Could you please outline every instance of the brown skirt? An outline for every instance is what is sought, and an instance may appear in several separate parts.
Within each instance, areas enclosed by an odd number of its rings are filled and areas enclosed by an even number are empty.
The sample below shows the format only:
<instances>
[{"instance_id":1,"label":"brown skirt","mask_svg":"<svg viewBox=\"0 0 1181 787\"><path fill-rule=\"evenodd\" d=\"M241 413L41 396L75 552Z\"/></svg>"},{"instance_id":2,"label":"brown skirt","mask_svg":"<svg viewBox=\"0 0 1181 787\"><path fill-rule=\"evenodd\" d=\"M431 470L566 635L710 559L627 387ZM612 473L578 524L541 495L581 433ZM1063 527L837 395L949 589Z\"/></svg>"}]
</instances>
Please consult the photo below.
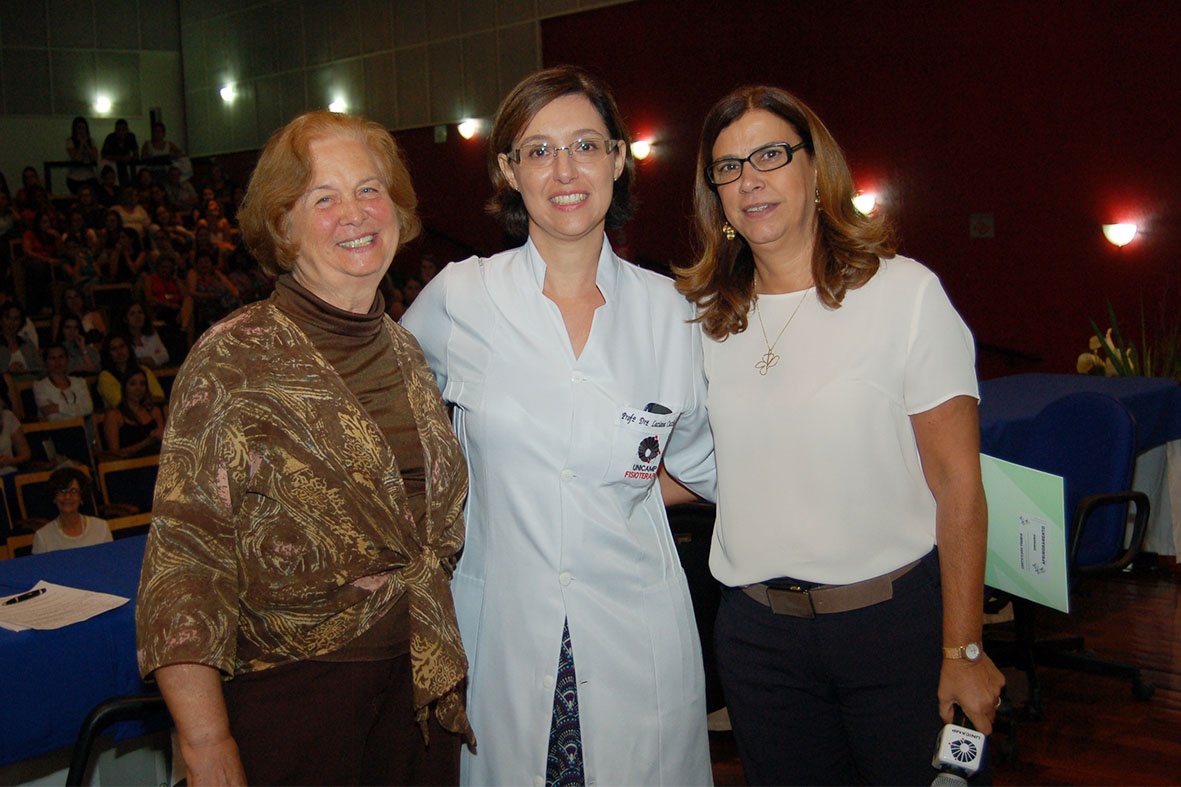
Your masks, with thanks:
<instances>
[{"instance_id":1,"label":"brown skirt","mask_svg":"<svg viewBox=\"0 0 1181 787\"><path fill-rule=\"evenodd\" d=\"M236 677L224 685L231 730L237 743L248 782L255 785L457 785L461 737L443 729L431 714L428 744L424 743L422 732L414 718L410 655L406 655L381 661L343 662L302 661Z\"/></svg>"}]
</instances>

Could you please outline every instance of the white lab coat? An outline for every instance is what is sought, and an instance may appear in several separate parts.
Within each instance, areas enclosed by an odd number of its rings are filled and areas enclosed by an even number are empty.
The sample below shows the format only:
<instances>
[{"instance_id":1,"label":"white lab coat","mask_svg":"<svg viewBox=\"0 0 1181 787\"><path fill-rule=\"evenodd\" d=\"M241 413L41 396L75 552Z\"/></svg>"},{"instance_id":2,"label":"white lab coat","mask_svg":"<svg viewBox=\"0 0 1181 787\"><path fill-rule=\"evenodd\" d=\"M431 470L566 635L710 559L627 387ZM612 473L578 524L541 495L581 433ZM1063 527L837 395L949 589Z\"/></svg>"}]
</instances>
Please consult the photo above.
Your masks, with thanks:
<instances>
[{"instance_id":1,"label":"white lab coat","mask_svg":"<svg viewBox=\"0 0 1181 787\"><path fill-rule=\"evenodd\" d=\"M446 266L418 297L402 321L418 337L447 401L455 404L454 423L471 471L466 543L452 583L463 641L470 662L468 711L478 740L477 754L462 753L461 784L543 784L563 620L568 620L574 657L587 783L604 785L711 784L701 651L689 595L654 475L661 459L681 481L712 500L716 485L699 335L690 306L667 279L619 259L604 239L596 280L606 303L597 310L584 352L576 359L558 307L541 293L546 267L532 243L487 259L474 258ZM661 404L671 415L644 411Z\"/></svg>"}]
</instances>

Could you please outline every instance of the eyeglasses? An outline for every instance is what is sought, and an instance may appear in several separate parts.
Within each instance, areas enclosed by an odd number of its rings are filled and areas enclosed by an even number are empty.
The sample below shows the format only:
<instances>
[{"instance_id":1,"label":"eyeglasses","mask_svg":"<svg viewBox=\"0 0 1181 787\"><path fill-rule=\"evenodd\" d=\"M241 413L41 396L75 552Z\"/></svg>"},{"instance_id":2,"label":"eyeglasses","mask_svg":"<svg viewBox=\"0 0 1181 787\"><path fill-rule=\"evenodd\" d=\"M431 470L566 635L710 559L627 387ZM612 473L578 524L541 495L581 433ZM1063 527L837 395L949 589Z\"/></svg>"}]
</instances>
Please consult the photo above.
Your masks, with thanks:
<instances>
[{"instance_id":1,"label":"eyeglasses","mask_svg":"<svg viewBox=\"0 0 1181 787\"><path fill-rule=\"evenodd\" d=\"M59 490L55 495L62 497L81 497L82 491L76 486Z\"/></svg>"},{"instance_id":2,"label":"eyeglasses","mask_svg":"<svg viewBox=\"0 0 1181 787\"><path fill-rule=\"evenodd\" d=\"M762 146L744 158L728 157L715 160L705 167L705 174L710 183L715 186L726 185L741 178L744 163L749 163L756 171L769 172L784 167L791 163L795 151L805 147L806 143L802 142L794 146L784 143L774 143Z\"/></svg>"},{"instance_id":3,"label":"eyeglasses","mask_svg":"<svg viewBox=\"0 0 1181 787\"><path fill-rule=\"evenodd\" d=\"M505 154L513 161L524 168L539 169L549 166L564 149L575 163L588 165L599 162L621 145L621 141L596 137L579 138L567 146L553 146L546 142L527 145Z\"/></svg>"}]
</instances>

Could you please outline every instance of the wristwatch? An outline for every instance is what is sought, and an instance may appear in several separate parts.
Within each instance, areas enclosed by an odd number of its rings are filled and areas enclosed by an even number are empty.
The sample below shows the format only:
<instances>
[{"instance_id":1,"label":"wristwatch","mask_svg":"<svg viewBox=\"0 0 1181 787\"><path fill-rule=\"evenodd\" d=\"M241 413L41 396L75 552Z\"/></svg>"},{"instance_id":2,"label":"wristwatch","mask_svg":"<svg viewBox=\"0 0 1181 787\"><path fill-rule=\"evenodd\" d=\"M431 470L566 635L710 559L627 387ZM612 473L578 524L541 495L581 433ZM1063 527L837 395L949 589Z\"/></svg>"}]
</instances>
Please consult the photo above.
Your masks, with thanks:
<instances>
[{"instance_id":1,"label":"wristwatch","mask_svg":"<svg viewBox=\"0 0 1181 787\"><path fill-rule=\"evenodd\" d=\"M982 645L978 642L970 642L965 645L954 647L942 647L943 657L950 660L965 659L971 662L977 662L983 654Z\"/></svg>"}]
</instances>

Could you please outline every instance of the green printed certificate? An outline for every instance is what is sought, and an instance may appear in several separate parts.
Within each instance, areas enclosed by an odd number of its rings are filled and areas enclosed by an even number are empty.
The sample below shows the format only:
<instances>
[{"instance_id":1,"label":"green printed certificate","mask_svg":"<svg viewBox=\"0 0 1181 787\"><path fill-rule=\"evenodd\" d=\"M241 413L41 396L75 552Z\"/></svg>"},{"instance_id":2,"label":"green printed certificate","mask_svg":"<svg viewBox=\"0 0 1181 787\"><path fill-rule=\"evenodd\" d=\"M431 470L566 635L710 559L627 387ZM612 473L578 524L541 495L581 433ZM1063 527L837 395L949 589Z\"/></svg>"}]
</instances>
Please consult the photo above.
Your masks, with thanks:
<instances>
[{"instance_id":1,"label":"green printed certificate","mask_svg":"<svg viewBox=\"0 0 1181 787\"><path fill-rule=\"evenodd\" d=\"M1061 477L981 454L982 473L988 508L988 546L985 579L986 585L1064 612L1069 612L1068 574L1063 482Z\"/></svg>"}]
</instances>

